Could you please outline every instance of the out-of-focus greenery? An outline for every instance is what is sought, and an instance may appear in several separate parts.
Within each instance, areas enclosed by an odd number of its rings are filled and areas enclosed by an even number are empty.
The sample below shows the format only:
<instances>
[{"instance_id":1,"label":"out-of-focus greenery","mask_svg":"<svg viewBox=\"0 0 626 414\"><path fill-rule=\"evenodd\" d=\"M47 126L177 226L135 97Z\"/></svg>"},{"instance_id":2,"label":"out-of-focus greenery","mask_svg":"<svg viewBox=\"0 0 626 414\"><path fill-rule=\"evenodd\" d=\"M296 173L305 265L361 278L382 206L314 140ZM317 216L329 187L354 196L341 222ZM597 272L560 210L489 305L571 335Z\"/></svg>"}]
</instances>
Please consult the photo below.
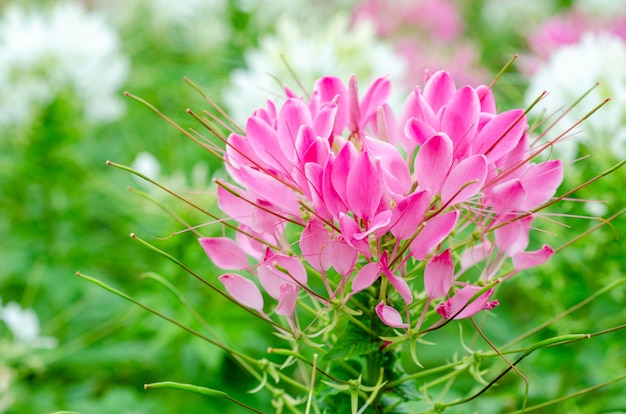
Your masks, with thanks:
<instances>
[{"instance_id":1,"label":"out-of-focus greenery","mask_svg":"<svg viewBox=\"0 0 626 414\"><path fill-rule=\"evenodd\" d=\"M218 389L265 412L273 411L268 393L248 394L258 383L215 347L75 276L76 271L97 277L165 314L199 330L204 329L162 285L139 277L143 272L153 271L175 284L208 323L212 332L226 343L249 355L264 357L268 346L280 343L268 329L172 263L127 237L132 231L184 262L212 283L220 271L211 266L191 231L173 235L184 228L148 200L126 190L129 185L150 193L192 225L204 224L208 219L172 197L163 196L129 174L104 165L107 160L129 165L141 151L150 151L160 162L164 178L183 173L176 190L210 210L217 211L211 191L212 174L222 174L219 161L198 147L140 103L128 100L125 117L113 123L95 126L87 123L69 90L35 114L32 126L0 131L0 227L3 238L0 251L0 296L4 305L13 300L38 313L43 335L58 338L57 348L33 350L13 361L8 353L0 355L0 379L8 379L11 385L5 392L14 401L3 410L8 413L40 413L68 410L87 413L241 412L241 408L224 401L167 390L144 391L143 384L167 380L191 383ZM502 345L589 297L592 293L625 276L624 247L615 235L626 236L626 220L621 218L566 248L540 269L522 273L500 287L497 293L502 305L484 322L484 331L495 345ZM244 49L255 44L258 35L251 31L253 17L236 8L236 2L229 1L226 16L234 34L225 43L207 51L195 52L193 47L175 49L139 21L119 28L123 51L131 58L131 70L125 88L150 102L183 127L200 127L184 110L189 107L198 112L209 106L182 78L188 76L217 101L232 69L241 66ZM561 347L540 350L517 366L530 383L529 405L564 396L622 375L626 369L623 333L618 331ZM589 304L523 341L524 346L556 334L597 332L626 322L624 286L618 285ZM483 61L494 74L523 43L512 31L507 36L478 29L480 18L471 14L477 9L467 5L471 36L485 44ZM575 413L626 412L623 382L539 412ZM512 371L470 407L477 413L504 413L520 408L525 382ZM573 195L585 199L606 199L609 214L624 207L623 169ZM539 242L558 246L599 223L584 219L565 219L570 228L544 222L555 235L538 233ZM611 161L591 158L566 167L564 191L610 168ZM431 339L437 346L424 346L420 361L430 367L454 349L462 350L457 331ZM493 90L513 103L521 101L523 86L506 81L519 78L507 75ZM469 323L462 324L466 343L484 350L489 349ZM192 168L199 163L207 168L203 186L192 186ZM567 211L552 212L588 216L581 203L569 202ZM0 324L0 350L9 348L12 335ZM506 366L503 362L483 375L488 381ZM199 229L205 236L215 235L219 226L204 226ZM453 412L469 412L467 406Z\"/></svg>"}]
</instances>

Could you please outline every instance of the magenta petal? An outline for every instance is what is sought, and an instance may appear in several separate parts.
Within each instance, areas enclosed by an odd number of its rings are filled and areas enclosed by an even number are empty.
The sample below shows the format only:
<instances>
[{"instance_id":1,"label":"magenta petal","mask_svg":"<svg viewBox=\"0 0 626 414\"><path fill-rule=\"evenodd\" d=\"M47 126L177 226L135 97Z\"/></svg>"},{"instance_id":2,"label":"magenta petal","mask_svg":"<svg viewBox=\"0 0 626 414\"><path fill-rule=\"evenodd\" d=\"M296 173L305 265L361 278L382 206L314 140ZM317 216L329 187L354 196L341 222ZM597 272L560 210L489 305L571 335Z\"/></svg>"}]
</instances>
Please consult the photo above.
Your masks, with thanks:
<instances>
[{"instance_id":1,"label":"magenta petal","mask_svg":"<svg viewBox=\"0 0 626 414\"><path fill-rule=\"evenodd\" d=\"M278 170L285 171L289 170L289 163L285 157L278 141L276 130L270 125L261 119L253 116L248 119L246 130L247 140L256 155L267 164ZM296 130L294 133L294 140L295 136Z\"/></svg>"},{"instance_id":2,"label":"magenta petal","mask_svg":"<svg viewBox=\"0 0 626 414\"><path fill-rule=\"evenodd\" d=\"M329 259L334 269L341 275L349 275L354 269L355 264L358 258L359 251L354 248L345 242L341 236L331 242L329 249Z\"/></svg>"},{"instance_id":3,"label":"magenta petal","mask_svg":"<svg viewBox=\"0 0 626 414\"><path fill-rule=\"evenodd\" d=\"M528 244L529 240L530 225L534 217L531 215L519 220L511 221L503 226L495 230L495 239L497 247L501 252L505 252L507 256L512 256L525 250ZM514 215L504 216L513 219Z\"/></svg>"},{"instance_id":4,"label":"magenta petal","mask_svg":"<svg viewBox=\"0 0 626 414\"><path fill-rule=\"evenodd\" d=\"M527 193L524 187L519 179L512 179L495 186L489 191L488 204L490 204L498 215L515 212L519 209L518 207L526 197Z\"/></svg>"},{"instance_id":5,"label":"magenta petal","mask_svg":"<svg viewBox=\"0 0 626 414\"><path fill-rule=\"evenodd\" d=\"M252 212L253 206L240 197L233 194L219 185L217 191L218 207L229 216L241 223L248 226L252 224ZM239 190L242 195L244 190L233 188L235 191Z\"/></svg>"},{"instance_id":6,"label":"magenta petal","mask_svg":"<svg viewBox=\"0 0 626 414\"><path fill-rule=\"evenodd\" d=\"M460 262L462 270L466 269L482 261L488 256L493 253L493 247L490 241L486 240L482 243L480 243L467 248L462 252Z\"/></svg>"},{"instance_id":7,"label":"magenta petal","mask_svg":"<svg viewBox=\"0 0 626 414\"><path fill-rule=\"evenodd\" d=\"M376 115L377 108L383 106L389 97L391 92L391 82L386 78L377 78L367 91L360 104L360 112L361 116L360 129L363 129Z\"/></svg>"},{"instance_id":8,"label":"magenta petal","mask_svg":"<svg viewBox=\"0 0 626 414\"><path fill-rule=\"evenodd\" d=\"M333 134L340 134L344 129L348 120L348 93L347 89L341 80L335 77L324 77L315 82L314 92L319 92L321 102L330 102L334 99L337 99L337 110L335 122L333 129Z\"/></svg>"},{"instance_id":9,"label":"magenta petal","mask_svg":"<svg viewBox=\"0 0 626 414\"><path fill-rule=\"evenodd\" d=\"M439 71L430 76L424 87L423 95L435 112L437 112L443 105L447 104L456 91L457 90L453 79L446 71Z\"/></svg>"},{"instance_id":10,"label":"magenta petal","mask_svg":"<svg viewBox=\"0 0 626 414\"><path fill-rule=\"evenodd\" d=\"M291 316L295 310L297 300L297 296L299 288L297 286L287 283L280 285L279 290L279 302L275 310L277 314L285 316Z\"/></svg>"},{"instance_id":11,"label":"magenta petal","mask_svg":"<svg viewBox=\"0 0 626 414\"><path fill-rule=\"evenodd\" d=\"M377 314L380 319L384 324L393 328L407 328L410 326L403 321L401 315L397 310L392 307L385 305L382 300L375 308Z\"/></svg>"},{"instance_id":12,"label":"magenta petal","mask_svg":"<svg viewBox=\"0 0 626 414\"><path fill-rule=\"evenodd\" d=\"M453 285L454 265L450 249L447 249L439 255L434 256L427 264L424 271L424 286L427 294L430 299L436 299L445 296Z\"/></svg>"},{"instance_id":13,"label":"magenta petal","mask_svg":"<svg viewBox=\"0 0 626 414\"><path fill-rule=\"evenodd\" d=\"M404 279L393 274L387 265L388 257L386 250L381 257L380 263L382 272L385 276L398 292L403 299L406 305L408 305L413 302L413 298L411 290L407 283Z\"/></svg>"},{"instance_id":14,"label":"magenta petal","mask_svg":"<svg viewBox=\"0 0 626 414\"><path fill-rule=\"evenodd\" d=\"M373 262L364 266L357 274L354 278L352 282L352 294L355 294L369 287L377 280L380 275L381 271L381 267L379 263Z\"/></svg>"},{"instance_id":15,"label":"magenta petal","mask_svg":"<svg viewBox=\"0 0 626 414\"><path fill-rule=\"evenodd\" d=\"M388 210L384 210L372 218L369 223L367 231L362 232L353 234L356 240L363 240L367 238L369 234L375 233L379 234L376 232L385 233L388 226L391 221L392 215L392 211Z\"/></svg>"},{"instance_id":16,"label":"magenta petal","mask_svg":"<svg viewBox=\"0 0 626 414\"><path fill-rule=\"evenodd\" d=\"M396 205L392 211L391 227L390 231L397 239L402 240L410 238L417 230L419 226L423 221L424 215L430 206L432 192L428 189L417 191L401 201Z\"/></svg>"},{"instance_id":17,"label":"magenta petal","mask_svg":"<svg viewBox=\"0 0 626 414\"><path fill-rule=\"evenodd\" d=\"M465 201L479 192L482 188L487 175L487 158L483 155L474 155L462 160L459 164L452 168L449 175L446 179L441 191L443 205L453 205Z\"/></svg>"},{"instance_id":18,"label":"magenta petal","mask_svg":"<svg viewBox=\"0 0 626 414\"><path fill-rule=\"evenodd\" d=\"M355 235L360 233L361 231L356 221L351 217L343 213L340 213L339 221L340 227L341 232L346 242L353 247L358 250L367 257L371 257L371 254L367 240L357 239L356 240Z\"/></svg>"},{"instance_id":19,"label":"magenta petal","mask_svg":"<svg viewBox=\"0 0 626 414\"><path fill-rule=\"evenodd\" d=\"M518 271L529 268L541 265L552 257L555 253L553 249L548 245L543 245L541 249L534 251L526 252L522 252L518 253L512 257L513 267Z\"/></svg>"},{"instance_id":20,"label":"magenta petal","mask_svg":"<svg viewBox=\"0 0 626 414\"><path fill-rule=\"evenodd\" d=\"M386 142L366 136L363 140L363 144L366 151L375 159L380 160L380 164L384 173L384 179L390 191L396 194L405 194L411 189L412 181L410 172L407 163L398 151L396 147Z\"/></svg>"},{"instance_id":21,"label":"magenta petal","mask_svg":"<svg viewBox=\"0 0 626 414\"><path fill-rule=\"evenodd\" d=\"M274 177L268 175L260 171L247 167L242 167L241 171L241 175L248 188L256 194L262 199L272 204L277 209L294 216L299 216L299 204L294 191L279 181Z\"/></svg>"},{"instance_id":22,"label":"magenta petal","mask_svg":"<svg viewBox=\"0 0 626 414\"><path fill-rule=\"evenodd\" d=\"M489 299L493 293L493 288L485 292L468 304L472 297L478 293L481 288L477 286L464 286L461 290L457 291L453 297L442 303L437 307L437 311L443 318L448 319L452 318L457 319L466 318L472 316L481 310L491 309L497 305L497 302L489 302Z\"/></svg>"},{"instance_id":23,"label":"magenta petal","mask_svg":"<svg viewBox=\"0 0 626 414\"><path fill-rule=\"evenodd\" d=\"M199 241L204 250L207 255L215 265L223 269L236 269L241 270L249 267L247 256L232 239L221 237L216 238L200 238Z\"/></svg>"},{"instance_id":24,"label":"magenta petal","mask_svg":"<svg viewBox=\"0 0 626 414\"><path fill-rule=\"evenodd\" d=\"M433 126L426 122L422 120L415 118L410 118L406 123L403 131L406 137L415 143L422 145L429 139L438 133L438 132Z\"/></svg>"},{"instance_id":25,"label":"magenta petal","mask_svg":"<svg viewBox=\"0 0 626 414\"><path fill-rule=\"evenodd\" d=\"M292 98L285 102L280 110L276 125L277 129L277 137L279 144L281 150L287 160L294 160L296 136L301 126L305 125L310 126L312 122L310 111L307 105L301 100Z\"/></svg>"},{"instance_id":26,"label":"magenta petal","mask_svg":"<svg viewBox=\"0 0 626 414\"><path fill-rule=\"evenodd\" d=\"M441 120L441 131L446 132L454 144L454 151L455 157L460 157L467 152L467 149L477 130L479 122L480 112L480 103L475 90L468 86L462 86L451 98L446 107Z\"/></svg>"},{"instance_id":27,"label":"magenta petal","mask_svg":"<svg viewBox=\"0 0 626 414\"><path fill-rule=\"evenodd\" d=\"M451 139L444 134L439 134L432 137L422 145L416 156L414 163L414 169L416 178L420 189L430 189L435 194L439 193L444 181L448 175L452 162L453 145Z\"/></svg>"},{"instance_id":28,"label":"magenta petal","mask_svg":"<svg viewBox=\"0 0 626 414\"><path fill-rule=\"evenodd\" d=\"M256 285L250 280L242 276L235 274L225 274L217 278L224 286L229 295L242 305L256 310L260 313L263 313L263 308L264 304L262 294Z\"/></svg>"},{"instance_id":29,"label":"magenta petal","mask_svg":"<svg viewBox=\"0 0 626 414\"><path fill-rule=\"evenodd\" d=\"M374 216L382 198L382 190L381 179L378 168L367 152L361 152L357 157L354 164L350 170L346 184L347 199L348 205L357 217L368 220Z\"/></svg>"},{"instance_id":30,"label":"magenta petal","mask_svg":"<svg viewBox=\"0 0 626 414\"><path fill-rule=\"evenodd\" d=\"M504 112L496 116L485 124L484 128L480 132L472 143L472 152L475 154L485 154L489 158L490 162L494 162L502 158L515 148L519 142L527 128L528 124L523 109L517 109Z\"/></svg>"},{"instance_id":31,"label":"magenta petal","mask_svg":"<svg viewBox=\"0 0 626 414\"><path fill-rule=\"evenodd\" d=\"M324 106L321 110L315 117L313 124L313 128L318 136L326 140L327 140L332 136L335 125L335 121L337 116L338 110L337 104L332 104Z\"/></svg>"},{"instance_id":32,"label":"magenta petal","mask_svg":"<svg viewBox=\"0 0 626 414\"><path fill-rule=\"evenodd\" d=\"M413 257L418 260L422 260L440 243L450 234L456 223L459 212L455 210L434 217L424 223L424 227L410 245L410 250Z\"/></svg>"},{"instance_id":33,"label":"magenta petal","mask_svg":"<svg viewBox=\"0 0 626 414\"><path fill-rule=\"evenodd\" d=\"M328 270L331 264L329 255L330 253L329 248L331 241L327 230L318 220L312 219L302 231L299 245L302 253L306 260L310 263L312 267L319 271Z\"/></svg>"},{"instance_id":34,"label":"magenta petal","mask_svg":"<svg viewBox=\"0 0 626 414\"><path fill-rule=\"evenodd\" d=\"M531 210L550 200L563 180L563 167L560 160L552 160L539 164L529 164L529 168L525 175L521 179L523 184L526 189L530 189L526 198L519 208L527 211Z\"/></svg>"}]
</instances>

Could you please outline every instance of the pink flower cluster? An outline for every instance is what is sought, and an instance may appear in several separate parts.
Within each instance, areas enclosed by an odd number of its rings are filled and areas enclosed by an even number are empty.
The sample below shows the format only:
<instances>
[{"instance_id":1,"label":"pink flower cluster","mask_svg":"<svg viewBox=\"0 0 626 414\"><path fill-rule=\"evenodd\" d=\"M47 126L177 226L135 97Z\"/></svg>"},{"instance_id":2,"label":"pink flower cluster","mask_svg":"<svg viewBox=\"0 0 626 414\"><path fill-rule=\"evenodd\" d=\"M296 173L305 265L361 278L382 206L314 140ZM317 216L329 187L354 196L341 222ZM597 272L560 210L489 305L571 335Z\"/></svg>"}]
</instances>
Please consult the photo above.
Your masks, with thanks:
<instances>
[{"instance_id":1,"label":"pink flower cluster","mask_svg":"<svg viewBox=\"0 0 626 414\"><path fill-rule=\"evenodd\" d=\"M548 260L554 251L547 245L536 251L527 251L533 211L551 199L563 178L561 161L532 162L540 149L531 148L526 117L522 109L497 113L493 96L488 86L458 88L449 74L441 70L428 78L423 88L416 88L397 115L386 103L392 88L387 78L377 79L361 97L354 76L347 85L332 76L317 80L311 97L305 100L286 89L286 100L279 107L271 100L248 119L244 135L231 133L226 144L225 165L235 184L218 181L218 206L239 228L233 239L226 237L200 238L200 242L210 259L220 268L241 271L222 275L219 279L233 299L265 316L263 296L258 285L277 302L274 313L287 317L293 327L298 298L307 294L324 304L339 298L344 305L358 292L379 288L374 297L383 298L374 309L384 324L397 328L410 328L408 307L418 295L427 295L426 307L435 301L437 312L445 319L468 317L481 310L494 308L498 302L491 299L493 289L479 292L506 265L505 277ZM470 268L482 269L474 282L462 281L463 274ZM309 277L318 276L327 292L311 289ZM395 308L403 306L406 318Z\"/></svg>"}]
</instances>

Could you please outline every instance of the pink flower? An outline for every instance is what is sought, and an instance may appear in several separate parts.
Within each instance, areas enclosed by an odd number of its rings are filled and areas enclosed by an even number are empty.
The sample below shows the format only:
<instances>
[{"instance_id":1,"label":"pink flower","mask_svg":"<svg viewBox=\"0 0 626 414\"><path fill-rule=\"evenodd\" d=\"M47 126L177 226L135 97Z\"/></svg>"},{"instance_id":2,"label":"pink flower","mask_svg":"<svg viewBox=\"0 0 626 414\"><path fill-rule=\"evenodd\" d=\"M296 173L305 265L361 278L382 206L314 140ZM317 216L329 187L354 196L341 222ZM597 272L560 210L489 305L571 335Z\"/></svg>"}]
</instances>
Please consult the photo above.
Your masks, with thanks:
<instances>
[{"instance_id":1,"label":"pink flower","mask_svg":"<svg viewBox=\"0 0 626 414\"><path fill-rule=\"evenodd\" d=\"M498 300L488 301L493 293L493 289L488 290L470 302L471 298L479 292L481 288L476 286L466 286L455 293L453 297L440 304L437 308L437 312L445 319L460 319L470 317L482 310L491 310L499 304Z\"/></svg>"}]
</instances>

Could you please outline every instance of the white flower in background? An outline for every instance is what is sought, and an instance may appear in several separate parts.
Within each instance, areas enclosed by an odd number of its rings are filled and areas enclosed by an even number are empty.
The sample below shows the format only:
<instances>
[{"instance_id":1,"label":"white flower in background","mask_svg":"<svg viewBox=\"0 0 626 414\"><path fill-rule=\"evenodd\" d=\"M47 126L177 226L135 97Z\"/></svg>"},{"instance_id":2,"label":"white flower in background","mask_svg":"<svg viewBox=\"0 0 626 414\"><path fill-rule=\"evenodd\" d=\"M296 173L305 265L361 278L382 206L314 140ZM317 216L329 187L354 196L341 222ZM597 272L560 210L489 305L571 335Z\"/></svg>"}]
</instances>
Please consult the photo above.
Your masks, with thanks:
<instances>
[{"instance_id":1,"label":"white flower in background","mask_svg":"<svg viewBox=\"0 0 626 414\"><path fill-rule=\"evenodd\" d=\"M574 0L573 7L597 16L609 17L613 17L618 14L624 14L626 11L626 2L623 0Z\"/></svg>"},{"instance_id":2,"label":"white flower in background","mask_svg":"<svg viewBox=\"0 0 626 414\"><path fill-rule=\"evenodd\" d=\"M95 122L116 120L123 112L124 108L119 92L129 70L129 61L121 52L117 34L101 16L86 12L81 5L73 3L63 3L47 11L39 10L28 11L14 5L5 8L0 19L0 118L0 126L20 124L28 122L33 113L49 104L62 92L70 89L84 107L84 115L87 120Z\"/></svg>"},{"instance_id":3,"label":"white flower in background","mask_svg":"<svg viewBox=\"0 0 626 414\"><path fill-rule=\"evenodd\" d=\"M536 106L535 113L543 110L549 115L568 107L580 97L583 91L590 88L598 81L599 85L565 116L560 125L571 125L579 120L589 111L609 96L612 100L590 117L577 129L581 132L555 146L554 150L559 152L559 157L572 160L578 155L578 143L584 143L592 153L612 154L621 159L626 156L626 43L622 38L605 33L596 33L588 32L583 34L581 41L575 44L563 46L554 52L546 63L539 67L531 81L526 94L526 102L530 103L538 97L544 89L551 93Z\"/></svg>"},{"instance_id":4,"label":"white flower in background","mask_svg":"<svg viewBox=\"0 0 626 414\"><path fill-rule=\"evenodd\" d=\"M0 320L4 322L13 336L15 342L26 346L30 348L43 348L50 349L56 347L57 343L56 338L50 337L40 337L40 327L39 320L33 309L22 309L20 305L14 302L9 302L6 306L2 307L0 302Z\"/></svg>"},{"instance_id":5,"label":"white flower in background","mask_svg":"<svg viewBox=\"0 0 626 414\"><path fill-rule=\"evenodd\" d=\"M135 36L147 33L149 37L164 43L153 46L158 47L167 47L174 50L187 53L202 53L223 46L230 38L232 30L228 9L228 0L96 0L97 7L105 12L120 26L127 28L129 36Z\"/></svg>"},{"instance_id":6,"label":"white flower in background","mask_svg":"<svg viewBox=\"0 0 626 414\"><path fill-rule=\"evenodd\" d=\"M484 2L481 11L481 19L486 22L488 28L492 30L508 32L515 31L519 32L523 31L527 32L530 26L537 26L545 19L554 14L556 10L556 6L555 2L542 0L488 0Z\"/></svg>"},{"instance_id":7,"label":"white flower in background","mask_svg":"<svg viewBox=\"0 0 626 414\"><path fill-rule=\"evenodd\" d=\"M323 24L309 20L310 26L304 23L286 19L279 20L275 34L266 36L261 39L259 48L248 50L245 54L246 69L236 69L231 75L231 84L222 96L230 114L238 123L246 119L254 109L264 106L267 97L283 96L282 88L277 79L299 94L305 93L298 89L294 74L302 85L313 85L314 81L320 77L329 75L341 77L345 82L351 74L356 74L363 89L376 77L388 75L391 79L396 81L405 75L406 65L400 56L396 54L392 46L377 39L374 27L368 22L362 21L351 28L346 15L338 15ZM396 100L401 101L411 91L407 91Z\"/></svg>"},{"instance_id":8,"label":"white flower in background","mask_svg":"<svg viewBox=\"0 0 626 414\"><path fill-rule=\"evenodd\" d=\"M161 173L161 169L160 164L158 160L155 156L148 152L143 151L139 153L133 162L131 167L144 175L152 179L157 180L159 179Z\"/></svg>"}]
</instances>

